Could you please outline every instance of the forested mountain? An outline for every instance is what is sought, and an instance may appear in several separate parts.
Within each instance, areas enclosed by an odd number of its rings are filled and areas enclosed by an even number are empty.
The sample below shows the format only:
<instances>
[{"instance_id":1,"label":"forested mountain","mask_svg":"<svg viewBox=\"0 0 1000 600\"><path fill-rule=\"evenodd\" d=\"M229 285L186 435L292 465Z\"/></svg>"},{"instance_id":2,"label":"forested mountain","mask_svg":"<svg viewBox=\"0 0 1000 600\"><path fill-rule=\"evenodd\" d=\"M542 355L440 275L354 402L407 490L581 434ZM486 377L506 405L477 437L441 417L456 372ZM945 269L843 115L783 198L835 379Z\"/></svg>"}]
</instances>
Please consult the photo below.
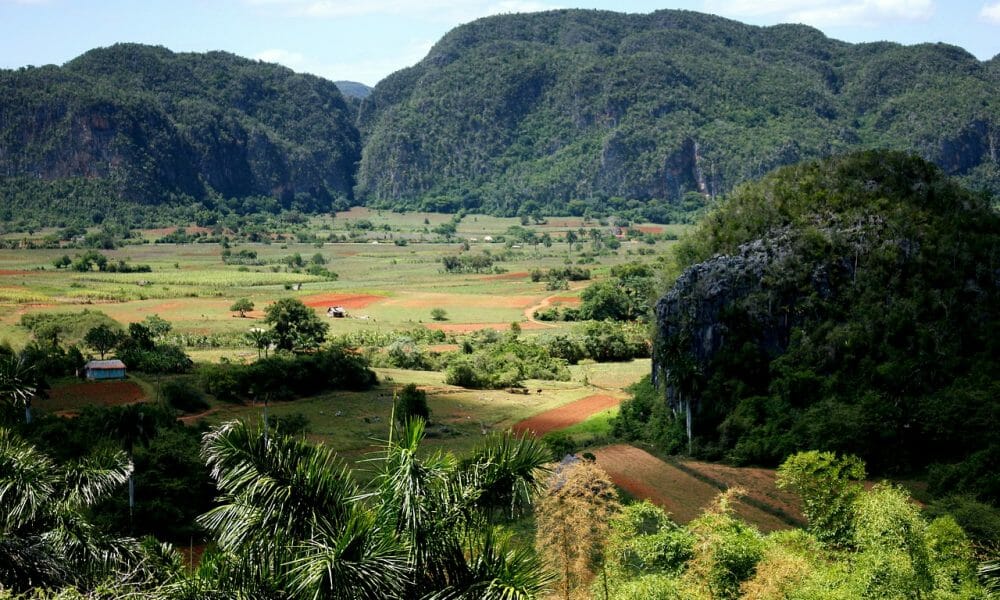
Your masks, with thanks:
<instances>
[{"instance_id":1,"label":"forested mountain","mask_svg":"<svg viewBox=\"0 0 1000 600\"><path fill-rule=\"evenodd\" d=\"M5 213L29 207L112 211L116 200L152 205L168 202L213 204L216 199L270 197L287 207L328 210L333 200L352 196L354 166L360 155L359 139L343 97L334 83L271 64L244 59L227 53L176 54L162 47L122 44L89 52L60 67L51 66L0 71L0 171Z\"/></svg>"},{"instance_id":2,"label":"forested mountain","mask_svg":"<svg viewBox=\"0 0 1000 600\"><path fill-rule=\"evenodd\" d=\"M644 15L582 10L565 10L534 14L495 16L456 28L435 45L424 60L381 81L361 109L360 124L366 141L358 177L360 196L383 205L453 209L461 206L505 214L531 211L536 205L549 212L607 211L664 199L676 204L688 192L719 194L782 165L856 149L882 147L914 152L974 185L1000 189L997 151L1000 140L1000 79L996 59L983 63L958 47L936 43L905 47L893 43L850 44L833 40L807 26L785 25L761 28L694 12L666 10ZM652 218L663 212L662 202L645 211Z\"/></svg>"},{"instance_id":3,"label":"forested mountain","mask_svg":"<svg viewBox=\"0 0 1000 600\"><path fill-rule=\"evenodd\" d=\"M981 62L960 48L945 45L847 44L804 26L755 27L704 14L667 10L644 15L582 10L561 10L542 13L488 17L452 30L418 64L387 77L362 99L368 88L349 82L335 83L224 53L176 54L163 48L126 44L91 51L65 65L0 72L0 218L31 208L34 214L114 212L117 202L217 207L244 212L290 208L325 211L335 201L450 211L465 208L500 214L610 214L666 221L781 165L863 148L888 148L916 153L973 187L1000 191L1000 59Z\"/></svg>"},{"instance_id":4,"label":"forested mountain","mask_svg":"<svg viewBox=\"0 0 1000 600\"><path fill-rule=\"evenodd\" d=\"M927 162L898 153L866 152L784 168L738 190L678 248L683 273L656 306L657 326L656 359L670 405L681 415L690 414L695 453L742 463L772 464L803 448L820 448L858 454L879 472L930 469L934 492L973 492L992 502L1000 501L1000 482L991 468L1000 455L1000 438L996 430L1000 310L1000 218L982 199L960 187ZM653 429L652 437L677 449L687 449L682 415L680 423Z\"/></svg>"},{"instance_id":5,"label":"forested mountain","mask_svg":"<svg viewBox=\"0 0 1000 600\"><path fill-rule=\"evenodd\" d=\"M343 95L347 98L352 98L362 99L366 98L371 94L372 88L365 84L359 82L349 81L336 81L335 83Z\"/></svg>"}]
</instances>

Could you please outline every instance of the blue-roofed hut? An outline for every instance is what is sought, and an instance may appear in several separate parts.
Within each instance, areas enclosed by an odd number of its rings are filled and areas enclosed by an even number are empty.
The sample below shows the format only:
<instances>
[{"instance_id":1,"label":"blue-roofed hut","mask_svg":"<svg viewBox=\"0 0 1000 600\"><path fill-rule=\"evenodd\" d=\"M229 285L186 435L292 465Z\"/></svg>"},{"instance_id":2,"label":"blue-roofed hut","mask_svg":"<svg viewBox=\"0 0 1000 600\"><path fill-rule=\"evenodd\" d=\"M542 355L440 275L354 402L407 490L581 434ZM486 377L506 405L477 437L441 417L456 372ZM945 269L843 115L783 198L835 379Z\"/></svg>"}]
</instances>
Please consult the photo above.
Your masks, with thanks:
<instances>
[{"instance_id":1,"label":"blue-roofed hut","mask_svg":"<svg viewBox=\"0 0 1000 600\"><path fill-rule=\"evenodd\" d=\"M115 359L113 360L94 360L90 361L84 366L85 376L87 380L108 380L125 379L126 375L126 365L120 360Z\"/></svg>"}]
</instances>

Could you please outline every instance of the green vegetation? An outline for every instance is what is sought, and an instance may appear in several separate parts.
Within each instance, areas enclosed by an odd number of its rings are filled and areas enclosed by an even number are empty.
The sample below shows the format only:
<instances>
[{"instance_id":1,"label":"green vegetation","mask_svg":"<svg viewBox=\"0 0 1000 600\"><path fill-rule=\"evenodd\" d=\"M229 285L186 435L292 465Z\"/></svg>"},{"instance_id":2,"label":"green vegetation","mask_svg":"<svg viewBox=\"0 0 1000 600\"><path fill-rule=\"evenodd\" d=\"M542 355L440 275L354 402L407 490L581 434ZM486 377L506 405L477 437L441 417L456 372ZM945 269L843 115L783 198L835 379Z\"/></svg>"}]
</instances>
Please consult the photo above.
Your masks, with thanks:
<instances>
[{"instance_id":1,"label":"green vegetation","mask_svg":"<svg viewBox=\"0 0 1000 600\"><path fill-rule=\"evenodd\" d=\"M655 361L671 407L692 433L695 454L708 457L726 457L738 463L775 464L796 450L814 448L860 455L875 472L910 472L931 466L935 490L965 491L995 503L1000 495L988 467L998 455L1000 443L994 424L1000 294L993 271L1000 242L1000 219L984 197L965 191L924 160L893 153L863 153L785 168L738 191L677 248L682 273L671 290L657 305L658 330ZM646 439L670 442L669 451L682 450L670 415ZM631 419L652 419L657 411L623 411Z\"/></svg>"},{"instance_id":2,"label":"green vegetation","mask_svg":"<svg viewBox=\"0 0 1000 600\"><path fill-rule=\"evenodd\" d=\"M990 66L960 48L946 45L849 44L832 40L808 26L788 25L761 28L695 12L664 10L639 15L580 9L494 16L460 26L441 38L425 59L382 80L363 104L358 118L366 139L357 178L359 195L370 205L418 210L466 210L521 217L525 223L541 215L610 216L665 222L687 219L713 199L782 165L858 149L887 148L915 152L976 187L1000 190L1000 172L991 151L1000 118L997 81Z\"/></svg>"},{"instance_id":3,"label":"green vegetation","mask_svg":"<svg viewBox=\"0 0 1000 600\"><path fill-rule=\"evenodd\" d=\"M314 395L326 390L336 389L361 390L370 388L376 381L375 373L369 369L364 358L356 355L344 346L332 345L311 353L295 355L286 353L279 353L247 365L219 365L203 369L201 373L202 387L219 400L231 401L262 400L288 400Z\"/></svg>"},{"instance_id":4,"label":"green vegetation","mask_svg":"<svg viewBox=\"0 0 1000 600\"><path fill-rule=\"evenodd\" d=\"M265 310L265 322L271 326L270 335L270 340L278 350L305 350L317 348L325 339L329 326L318 317L315 311L304 305L300 300L293 298L283 298L268 306Z\"/></svg>"},{"instance_id":5,"label":"green vegetation","mask_svg":"<svg viewBox=\"0 0 1000 600\"><path fill-rule=\"evenodd\" d=\"M343 98L333 83L275 65L245 59L222 52L177 54L161 47L121 44L88 52L64 65L0 72L1 110L9 117L0 133L8 151L2 160L3 221L17 218L36 223L99 224L108 217L149 223L192 222L210 226L228 214L287 211L329 211L334 204L345 208L352 196L353 166L360 156L359 136ZM148 205L141 211L129 210L135 203Z\"/></svg>"},{"instance_id":6,"label":"green vegetation","mask_svg":"<svg viewBox=\"0 0 1000 600\"><path fill-rule=\"evenodd\" d=\"M544 347L535 343L519 339L514 333L502 338L484 340L480 347L467 354L455 354L448 360L445 379L447 383L464 387L480 389L494 389L520 386L526 379L557 380L570 380L570 374L565 360L553 357Z\"/></svg>"}]
</instances>

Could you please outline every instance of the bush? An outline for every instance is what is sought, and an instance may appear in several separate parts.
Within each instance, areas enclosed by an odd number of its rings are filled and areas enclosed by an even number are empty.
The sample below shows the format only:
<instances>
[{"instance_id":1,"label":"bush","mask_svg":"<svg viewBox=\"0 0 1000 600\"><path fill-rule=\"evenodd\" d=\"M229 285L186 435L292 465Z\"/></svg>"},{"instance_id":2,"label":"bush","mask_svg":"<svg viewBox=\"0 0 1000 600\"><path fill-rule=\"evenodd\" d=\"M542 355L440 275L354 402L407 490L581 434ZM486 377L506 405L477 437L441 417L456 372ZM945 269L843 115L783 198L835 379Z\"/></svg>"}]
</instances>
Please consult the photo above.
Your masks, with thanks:
<instances>
[{"instance_id":1,"label":"bush","mask_svg":"<svg viewBox=\"0 0 1000 600\"><path fill-rule=\"evenodd\" d=\"M279 415L271 418L269 426L282 434L291 436L307 434L310 430L310 420L304 413L291 413L284 415Z\"/></svg>"},{"instance_id":2,"label":"bush","mask_svg":"<svg viewBox=\"0 0 1000 600\"><path fill-rule=\"evenodd\" d=\"M403 426L409 420L417 417L421 418L425 421L429 421L430 417L430 412L427 402L426 392L417 388L416 385L411 383L402 388L397 395L394 405L394 411L396 420Z\"/></svg>"},{"instance_id":3,"label":"bush","mask_svg":"<svg viewBox=\"0 0 1000 600\"><path fill-rule=\"evenodd\" d=\"M358 391L368 389L376 383L376 374L369 368L367 360L341 345L335 345L322 349L314 354L296 355L282 353L247 365L222 365L206 369L202 374L201 380L204 390L222 400L231 401L265 397L277 401L309 396L325 391L342 389Z\"/></svg>"},{"instance_id":4,"label":"bush","mask_svg":"<svg viewBox=\"0 0 1000 600\"><path fill-rule=\"evenodd\" d=\"M411 337L400 337L393 341L386 350L386 361L389 365L396 368L419 370L433 370L433 367L417 343Z\"/></svg>"},{"instance_id":5,"label":"bush","mask_svg":"<svg viewBox=\"0 0 1000 600\"><path fill-rule=\"evenodd\" d=\"M430 313L432 317L435 321L440 321L447 320L447 312L443 309L438 307L432 309Z\"/></svg>"},{"instance_id":6,"label":"bush","mask_svg":"<svg viewBox=\"0 0 1000 600\"><path fill-rule=\"evenodd\" d=\"M576 447L576 443L570 435L562 431L553 431L542 436L542 440L550 450L554 461L561 461L566 455L575 453Z\"/></svg>"},{"instance_id":7,"label":"bush","mask_svg":"<svg viewBox=\"0 0 1000 600\"><path fill-rule=\"evenodd\" d=\"M186 413L193 413L202 411L208 408L208 404L199 390L186 381L182 380L173 380L164 383L160 388L160 393L164 401L172 407Z\"/></svg>"},{"instance_id":8,"label":"bush","mask_svg":"<svg viewBox=\"0 0 1000 600\"><path fill-rule=\"evenodd\" d=\"M477 389L496 389L520 385L524 379L569 380L570 376L565 360L552 357L544 347L534 343L508 336L503 341L482 346L471 354L460 354L452 357L446 369L446 383Z\"/></svg>"},{"instance_id":9,"label":"bush","mask_svg":"<svg viewBox=\"0 0 1000 600\"><path fill-rule=\"evenodd\" d=\"M636 358L644 358L650 356L650 347L648 341L648 335L644 327L640 325L604 321L589 324L585 331L584 345L589 357L598 362L609 362L626 361Z\"/></svg>"}]
</instances>

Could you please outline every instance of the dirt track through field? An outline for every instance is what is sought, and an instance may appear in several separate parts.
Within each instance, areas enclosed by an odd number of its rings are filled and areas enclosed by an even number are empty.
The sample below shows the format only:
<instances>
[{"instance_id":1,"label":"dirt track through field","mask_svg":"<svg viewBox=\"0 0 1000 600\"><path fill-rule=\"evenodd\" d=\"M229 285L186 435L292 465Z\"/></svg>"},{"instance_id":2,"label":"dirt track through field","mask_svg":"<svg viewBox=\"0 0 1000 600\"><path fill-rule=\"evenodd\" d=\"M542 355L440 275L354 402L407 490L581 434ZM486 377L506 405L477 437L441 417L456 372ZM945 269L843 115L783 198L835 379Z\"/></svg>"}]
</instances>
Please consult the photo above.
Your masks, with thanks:
<instances>
[{"instance_id":1,"label":"dirt track through field","mask_svg":"<svg viewBox=\"0 0 1000 600\"><path fill-rule=\"evenodd\" d=\"M671 513L678 523L687 523L700 515L713 501L719 493L719 489L640 449L628 445L620 444L594 450L598 465L606 471L617 485L636 497L648 499ZM752 523L765 532L791 528L783 520L754 506L737 501L734 511L745 520Z\"/></svg>"},{"instance_id":2,"label":"dirt track through field","mask_svg":"<svg viewBox=\"0 0 1000 600\"><path fill-rule=\"evenodd\" d=\"M516 433L532 432L537 436L541 436L551 431L565 428L576 424L585 420L591 416L620 404L621 398L608 395L598 394L581 399L533 416L515 424L512 428Z\"/></svg>"}]
</instances>

